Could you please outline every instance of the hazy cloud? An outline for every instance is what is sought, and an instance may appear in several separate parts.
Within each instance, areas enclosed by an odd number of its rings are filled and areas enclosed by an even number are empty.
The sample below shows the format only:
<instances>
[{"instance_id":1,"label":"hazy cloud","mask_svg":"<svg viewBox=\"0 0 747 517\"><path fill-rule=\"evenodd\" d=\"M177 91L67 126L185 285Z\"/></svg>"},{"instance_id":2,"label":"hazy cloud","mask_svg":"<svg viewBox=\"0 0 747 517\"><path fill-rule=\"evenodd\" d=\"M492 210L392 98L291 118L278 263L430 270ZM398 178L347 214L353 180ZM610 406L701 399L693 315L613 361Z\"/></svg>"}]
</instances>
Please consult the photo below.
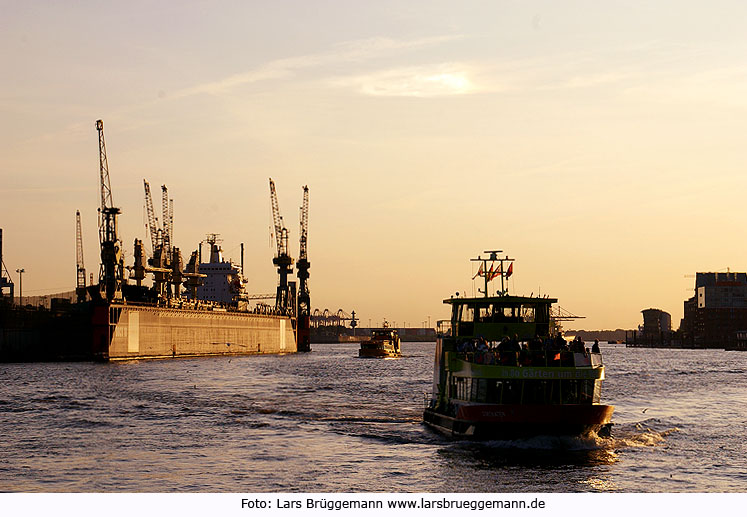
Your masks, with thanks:
<instances>
[{"instance_id":1,"label":"hazy cloud","mask_svg":"<svg viewBox=\"0 0 747 517\"><path fill-rule=\"evenodd\" d=\"M365 95L382 96L432 97L450 95L460 95L473 93L478 89L471 78L469 66L447 63L412 67L405 67L379 71L374 73L338 79L332 82L335 86L350 87Z\"/></svg>"},{"instance_id":2,"label":"hazy cloud","mask_svg":"<svg viewBox=\"0 0 747 517\"><path fill-rule=\"evenodd\" d=\"M378 37L341 43L329 52L291 57L272 61L248 71L231 75L224 78L179 90L168 96L172 98L182 98L199 94L218 95L239 86L264 81L292 77L302 70L342 63L358 62L391 55L392 53L432 46L459 38L458 34L450 36L439 36L409 40L400 40ZM444 77L442 81L447 82L452 79Z\"/></svg>"}]
</instances>

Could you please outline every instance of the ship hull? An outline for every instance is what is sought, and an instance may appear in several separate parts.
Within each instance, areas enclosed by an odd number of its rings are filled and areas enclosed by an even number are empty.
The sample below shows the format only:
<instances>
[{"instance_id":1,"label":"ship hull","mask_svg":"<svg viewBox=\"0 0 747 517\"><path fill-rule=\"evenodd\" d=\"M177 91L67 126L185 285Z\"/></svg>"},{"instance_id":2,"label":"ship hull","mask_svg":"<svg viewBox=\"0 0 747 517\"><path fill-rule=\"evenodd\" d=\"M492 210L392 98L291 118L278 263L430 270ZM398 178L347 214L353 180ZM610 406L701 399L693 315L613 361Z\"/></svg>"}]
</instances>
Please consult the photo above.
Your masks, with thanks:
<instances>
[{"instance_id":1,"label":"ship hull","mask_svg":"<svg viewBox=\"0 0 747 517\"><path fill-rule=\"evenodd\" d=\"M295 330L292 319L286 316L224 311L152 307L113 304L94 308L93 320L94 348L96 359L109 361L187 357L292 353L297 352Z\"/></svg>"},{"instance_id":2,"label":"ship hull","mask_svg":"<svg viewBox=\"0 0 747 517\"><path fill-rule=\"evenodd\" d=\"M113 361L186 357L297 353L295 320L287 316L235 311L183 308L173 308L128 304L100 304L84 303L71 305L59 311L40 309L19 309L4 307L0 311L0 361L11 362L60 361Z\"/></svg>"},{"instance_id":3,"label":"ship hull","mask_svg":"<svg viewBox=\"0 0 747 517\"><path fill-rule=\"evenodd\" d=\"M359 357L366 358L396 358L401 357L401 353L394 350L390 350L381 348L361 348L359 351Z\"/></svg>"},{"instance_id":4,"label":"ship hull","mask_svg":"<svg viewBox=\"0 0 747 517\"><path fill-rule=\"evenodd\" d=\"M524 438L535 436L587 436L593 433L602 434L609 431L610 423L614 407L606 405L510 405L476 404L460 406L455 415L448 415L429 408L424 411L424 423L449 437L461 439L488 440Z\"/></svg>"}]
</instances>

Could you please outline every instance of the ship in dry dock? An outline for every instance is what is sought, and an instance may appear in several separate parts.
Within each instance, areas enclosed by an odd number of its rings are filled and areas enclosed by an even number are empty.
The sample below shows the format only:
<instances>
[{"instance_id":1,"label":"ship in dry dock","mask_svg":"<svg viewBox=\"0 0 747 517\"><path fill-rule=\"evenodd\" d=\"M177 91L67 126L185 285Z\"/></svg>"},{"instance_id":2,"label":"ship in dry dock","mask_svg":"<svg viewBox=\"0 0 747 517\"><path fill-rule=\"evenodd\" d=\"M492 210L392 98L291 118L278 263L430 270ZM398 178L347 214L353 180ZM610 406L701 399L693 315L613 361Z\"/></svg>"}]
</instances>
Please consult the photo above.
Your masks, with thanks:
<instances>
[{"instance_id":1,"label":"ship in dry dock","mask_svg":"<svg viewBox=\"0 0 747 517\"><path fill-rule=\"evenodd\" d=\"M49 308L24 306L14 303L12 282L4 278L3 287L10 285L10 298L0 289L0 361L82 360L100 360L104 361L205 356L290 353L309 350L309 262L307 256L308 214L308 187L303 187L300 228L300 254L296 265L298 284L291 280L294 262L289 251L287 229L280 214L274 182L269 180L277 253L273 259L279 278L273 304L263 302L272 296L252 296L246 293L243 271L243 250L241 267L224 259L216 233L208 236L209 260L201 261L201 248L193 252L185 266L180 249L173 244L173 202L169 199L166 187L162 187L162 220L157 220L148 181L144 182L152 256L146 258L146 247L141 239L135 239L132 265L125 265L118 228L118 217L122 211L113 204L102 121L95 124L98 133L101 204L99 210L99 240L101 255L98 284L86 285L86 273L83 265L80 217L77 213L77 299L73 302L55 299Z\"/></svg>"}]
</instances>

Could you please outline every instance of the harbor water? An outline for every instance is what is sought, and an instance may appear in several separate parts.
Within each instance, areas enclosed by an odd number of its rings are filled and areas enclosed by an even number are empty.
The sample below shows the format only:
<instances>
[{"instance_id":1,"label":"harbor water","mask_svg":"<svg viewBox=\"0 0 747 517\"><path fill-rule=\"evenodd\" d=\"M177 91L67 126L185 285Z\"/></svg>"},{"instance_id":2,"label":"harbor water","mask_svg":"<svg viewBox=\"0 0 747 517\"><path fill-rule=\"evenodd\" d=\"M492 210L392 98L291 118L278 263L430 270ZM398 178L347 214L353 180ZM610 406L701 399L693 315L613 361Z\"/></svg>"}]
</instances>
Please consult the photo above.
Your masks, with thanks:
<instances>
[{"instance_id":1,"label":"harbor water","mask_svg":"<svg viewBox=\"0 0 747 517\"><path fill-rule=\"evenodd\" d=\"M624 492L747 492L747 389L747 352L647 349L610 345L602 348L607 371L602 401L616 406L611 438L548 438L477 443L451 441L422 426L423 395L431 390L434 343L402 343L402 359L358 359L356 344L318 344L310 354L146 361L103 364L85 363L0 364L0 492Z\"/></svg>"}]
</instances>

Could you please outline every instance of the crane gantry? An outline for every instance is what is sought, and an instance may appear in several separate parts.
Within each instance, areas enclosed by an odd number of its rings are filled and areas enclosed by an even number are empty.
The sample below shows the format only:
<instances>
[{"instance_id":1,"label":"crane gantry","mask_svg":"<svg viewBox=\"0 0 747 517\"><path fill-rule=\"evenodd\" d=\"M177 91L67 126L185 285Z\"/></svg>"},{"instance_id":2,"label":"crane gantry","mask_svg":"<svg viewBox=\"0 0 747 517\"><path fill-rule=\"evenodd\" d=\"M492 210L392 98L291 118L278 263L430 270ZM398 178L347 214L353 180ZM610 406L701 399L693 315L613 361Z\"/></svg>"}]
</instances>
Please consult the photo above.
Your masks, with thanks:
<instances>
[{"instance_id":1,"label":"crane gantry","mask_svg":"<svg viewBox=\"0 0 747 517\"><path fill-rule=\"evenodd\" d=\"M78 302L81 302L85 301L86 295L86 274L84 262L81 220L80 211L76 209L76 270L77 274L76 291Z\"/></svg>"},{"instance_id":2,"label":"crane gantry","mask_svg":"<svg viewBox=\"0 0 747 517\"><path fill-rule=\"evenodd\" d=\"M199 266L195 259L189 271L183 271L183 260L179 249L173 246L173 199L169 199L167 186L162 184L162 222L160 226L154 210L153 199L148 181L144 179L145 202L148 222L147 222L152 248L152 256L148 261L148 267L142 266L142 271L138 271L136 279L142 280L146 272L154 274L154 289L158 300L175 297L179 297L181 281L186 277L189 284L190 293L194 294L194 290L200 283L200 278L205 276L198 273Z\"/></svg>"},{"instance_id":3,"label":"crane gantry","mask_svg":"<svg viewBox=\"0 0 747 517\"><path fill-rule=\"evenodd\" d=\"M269 181L271 198L271 202L275 234L277 253L273 260L273 264L277 265L279 277L279 283L276 294L276 309L285 314L292 314L294 310L294 303L295 293L290 290L294 290L288 283L288 276L292 271L293 259L288 252L288 231L283 222L283 219L280 213L274 181L270 177Z\"/></svg>"},{"instance_id":4,"label":"crane gantry","mask_svg":"<svg viewBox=\"0 0 747 517\"><path fill-rule=\"evenodd\" d=\"M300 221L299 258L296 264L297 270L297 276L299 280L299 285L297 305L298 331L298 351L310 351L310 292L308 286L309 271L310 265L307 256L308 228L309 191L308 186L303 186L303 201L300 210Z\"/></svg>"},{"instance_id":5,"label":"crane gantry","mask_svg":"<svg viewBox=\"0 0 747 517\"><path fill-rule=\"evenodd\" d=\"M144 179L145 203L148 223L147 223L151 241L152 254L155 254L156 250L160 244L160 236L159 238L160 229L158 225L158 220L155 215L150 187L148 181Z\"/></svg>"},{"instance_id":6,"label":"crane gantry","mask_svg":"<svg viewBox=\"0 0 747 517\"><path fill-rule=\"evenodd\" d=\"M101 204L99 211L99 234L101 253L101 265L99 275L99 286L102 297L109 301L122 299L122 284L124 280L124 265L121 242L118 237L117 222L117 217L122 211L118 208L114 207L112 197L102 120L96 120L99 144L100 170Z\"/></svg>"},{"instance_id":7,"label":"crane gantry","mask_svg":"<svg viewBox=\"0 0 747 517\"><path fill-rule=\"evenodd\" d=\"M162 234L161 238L165 252L168 254L170 252L172 240L173 210L173 200L169 200L167 185L161 185L162 193Z\"/></svg>"}]
</instances>

